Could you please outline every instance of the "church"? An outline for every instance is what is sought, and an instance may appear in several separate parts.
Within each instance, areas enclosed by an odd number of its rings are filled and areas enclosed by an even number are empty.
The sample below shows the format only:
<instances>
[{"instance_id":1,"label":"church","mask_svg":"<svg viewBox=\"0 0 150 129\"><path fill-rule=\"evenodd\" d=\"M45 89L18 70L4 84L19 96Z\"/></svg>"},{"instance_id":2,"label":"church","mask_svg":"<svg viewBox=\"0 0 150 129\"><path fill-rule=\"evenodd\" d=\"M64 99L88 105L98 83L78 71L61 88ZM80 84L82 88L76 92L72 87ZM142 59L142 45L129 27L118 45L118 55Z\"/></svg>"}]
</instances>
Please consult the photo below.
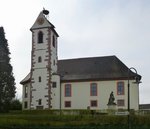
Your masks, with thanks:
<instances>
[{"instance_id":1,"label":"church","mask_svg":"<svg viewBox=\"0 0 150 129\"><path fill-rule=\"evenodd\" d=\"M20 82L23 86L22 99L23 104L22 105L23 110L49 109L90 109L103 110L108 109L109 98L111 93L113 93L115 106L116 109L128 109L128 92L130 96L130 108L135 110L139 110L139 84L134 83L136 79L141 80L141 76L134 72L130 69L120 60L115 56L111 56L79 58L71 59L59 60L57 54L58 41L57 40L59 36L55 29L55 26L48 20L47 16L49 13L49 11L44 9L40 13L35 22L31 28L32 36L31 64L31 69L26 77ZM130 81L130 89L127 88Z\"/></svg>"}]
</instances>

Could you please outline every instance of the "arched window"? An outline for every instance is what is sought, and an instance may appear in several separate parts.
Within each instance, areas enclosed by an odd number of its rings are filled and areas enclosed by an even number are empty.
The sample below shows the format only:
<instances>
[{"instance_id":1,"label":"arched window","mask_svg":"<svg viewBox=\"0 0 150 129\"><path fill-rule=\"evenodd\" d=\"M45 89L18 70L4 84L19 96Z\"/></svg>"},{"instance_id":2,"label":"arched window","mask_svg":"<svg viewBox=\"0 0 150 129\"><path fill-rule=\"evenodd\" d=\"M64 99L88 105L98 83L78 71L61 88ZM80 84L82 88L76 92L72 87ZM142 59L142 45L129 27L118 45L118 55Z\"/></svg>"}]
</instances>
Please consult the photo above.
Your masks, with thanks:
<instances>
[{"instance_id":1,"label":"arched window","mask_svg":"<svg viewBox=\"0 0 150 129\"><path fill-rule=\"evenodd\" d=\"M42 62L42 57L40 55L38 58L38 63Z\"/></svg>"},{"instance_id":2,"label":"arched window","mask_svg":"<svg viewBox=\"0 0 150 129\"><path fill-rule=\"evenodd\" d=\"M55 46L55 38L53 34L53 41L52 42L54 48Z\"/></svg>"},{"instance_id":3,"label":"arched window","mask_svg":"<svg viewBox=\"0 0 150 129\"><path fill-rule=\"evenodd\" d=\"M38 36L38 43L43 43L43 32L41 31L39 31Z\"/></svg>"}]
</instances>

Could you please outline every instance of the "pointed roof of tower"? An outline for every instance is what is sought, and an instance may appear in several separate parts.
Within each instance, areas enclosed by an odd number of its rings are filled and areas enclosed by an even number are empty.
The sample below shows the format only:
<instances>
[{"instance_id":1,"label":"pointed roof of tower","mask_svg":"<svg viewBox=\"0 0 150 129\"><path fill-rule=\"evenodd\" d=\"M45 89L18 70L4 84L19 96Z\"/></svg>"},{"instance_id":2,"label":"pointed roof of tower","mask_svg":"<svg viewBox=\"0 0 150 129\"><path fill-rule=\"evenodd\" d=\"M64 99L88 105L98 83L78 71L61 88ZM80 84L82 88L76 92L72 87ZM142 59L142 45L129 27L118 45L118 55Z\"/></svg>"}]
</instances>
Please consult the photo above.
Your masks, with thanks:
<instances>
[{"instance_id":1,"label":"pointed roof of tower","mask_svg":"<svg viewBox=\"0 0 150 129\"><path fill-rule=\"evenodd\" d=\"M45 10L42 10L37 18L35 22L32 26L30 30L32 31L33 30L43 28L51 28L55 34L59 37L58 33L56 32L54 28L56 27L51 23L49 21L46 17L44 13Z\"/></svg>"}]
</instances>

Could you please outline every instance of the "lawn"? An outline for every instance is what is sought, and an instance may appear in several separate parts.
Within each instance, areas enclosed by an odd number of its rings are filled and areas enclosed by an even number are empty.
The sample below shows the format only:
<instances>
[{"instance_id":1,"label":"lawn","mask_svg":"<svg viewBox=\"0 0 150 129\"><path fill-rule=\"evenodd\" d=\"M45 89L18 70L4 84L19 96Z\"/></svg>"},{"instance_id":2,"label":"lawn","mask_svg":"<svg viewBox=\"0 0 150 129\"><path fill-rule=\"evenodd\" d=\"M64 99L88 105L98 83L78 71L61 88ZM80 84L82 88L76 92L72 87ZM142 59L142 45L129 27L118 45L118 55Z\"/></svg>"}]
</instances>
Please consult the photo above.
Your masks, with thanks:
<instances>
[{"instance_id":1,"label":"lawn","mask_svg":"<svg viewBox=\"0 0 150 129\"><path fill-rule=\"evenodd\" d=\"M93 115L88 111L83 111L85 110L78 111L78 114L73 114L69 113L64 115L64 113L58 113L60 112L55 110L32 111L28 110L30 111L18 111L0 114L0 129L53 129L51 128L60 129L67 129L71 128L76 129L102 129L127 129L128 127L128 121L127 116L120 116L101 114L97 114ZM130 129L150 129L150 115L133 115L131 116L130 117Z\"/></svg>"}]
</instances>

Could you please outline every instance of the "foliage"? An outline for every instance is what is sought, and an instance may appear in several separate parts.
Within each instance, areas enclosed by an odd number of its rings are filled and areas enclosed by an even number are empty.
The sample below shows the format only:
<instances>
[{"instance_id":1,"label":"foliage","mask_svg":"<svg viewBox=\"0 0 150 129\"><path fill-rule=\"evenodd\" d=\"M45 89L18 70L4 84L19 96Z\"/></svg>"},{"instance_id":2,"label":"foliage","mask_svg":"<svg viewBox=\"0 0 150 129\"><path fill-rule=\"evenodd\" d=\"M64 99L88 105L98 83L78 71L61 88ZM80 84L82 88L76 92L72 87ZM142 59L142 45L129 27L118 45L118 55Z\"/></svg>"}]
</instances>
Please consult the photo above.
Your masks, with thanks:
<instances>
[{"instance_id":1,"label":"foliage","mask_svg":"<svg viewBox=\"0 0 150 129\"><path fill-rule=\"evenodd\" d=\"M15 81L12 70L12 67L10 63L10 58L9 56L10 54L7 41L5 38L5 35L3 27L0 27L0 112L4 112L8 111L10 107L10 103L11 101L15 96Z\"/></svg>"},{"instance_id":2,"label":"foliage","mask_svg":"<svg viewBox=\"0 0 150 129\"><path fill-rule=\"evenodd\" d=\"M21 100L15 99L11 101L10 106L10 110L22 110L22 103L19 101Z\"/></svg>"}]
</instances>

